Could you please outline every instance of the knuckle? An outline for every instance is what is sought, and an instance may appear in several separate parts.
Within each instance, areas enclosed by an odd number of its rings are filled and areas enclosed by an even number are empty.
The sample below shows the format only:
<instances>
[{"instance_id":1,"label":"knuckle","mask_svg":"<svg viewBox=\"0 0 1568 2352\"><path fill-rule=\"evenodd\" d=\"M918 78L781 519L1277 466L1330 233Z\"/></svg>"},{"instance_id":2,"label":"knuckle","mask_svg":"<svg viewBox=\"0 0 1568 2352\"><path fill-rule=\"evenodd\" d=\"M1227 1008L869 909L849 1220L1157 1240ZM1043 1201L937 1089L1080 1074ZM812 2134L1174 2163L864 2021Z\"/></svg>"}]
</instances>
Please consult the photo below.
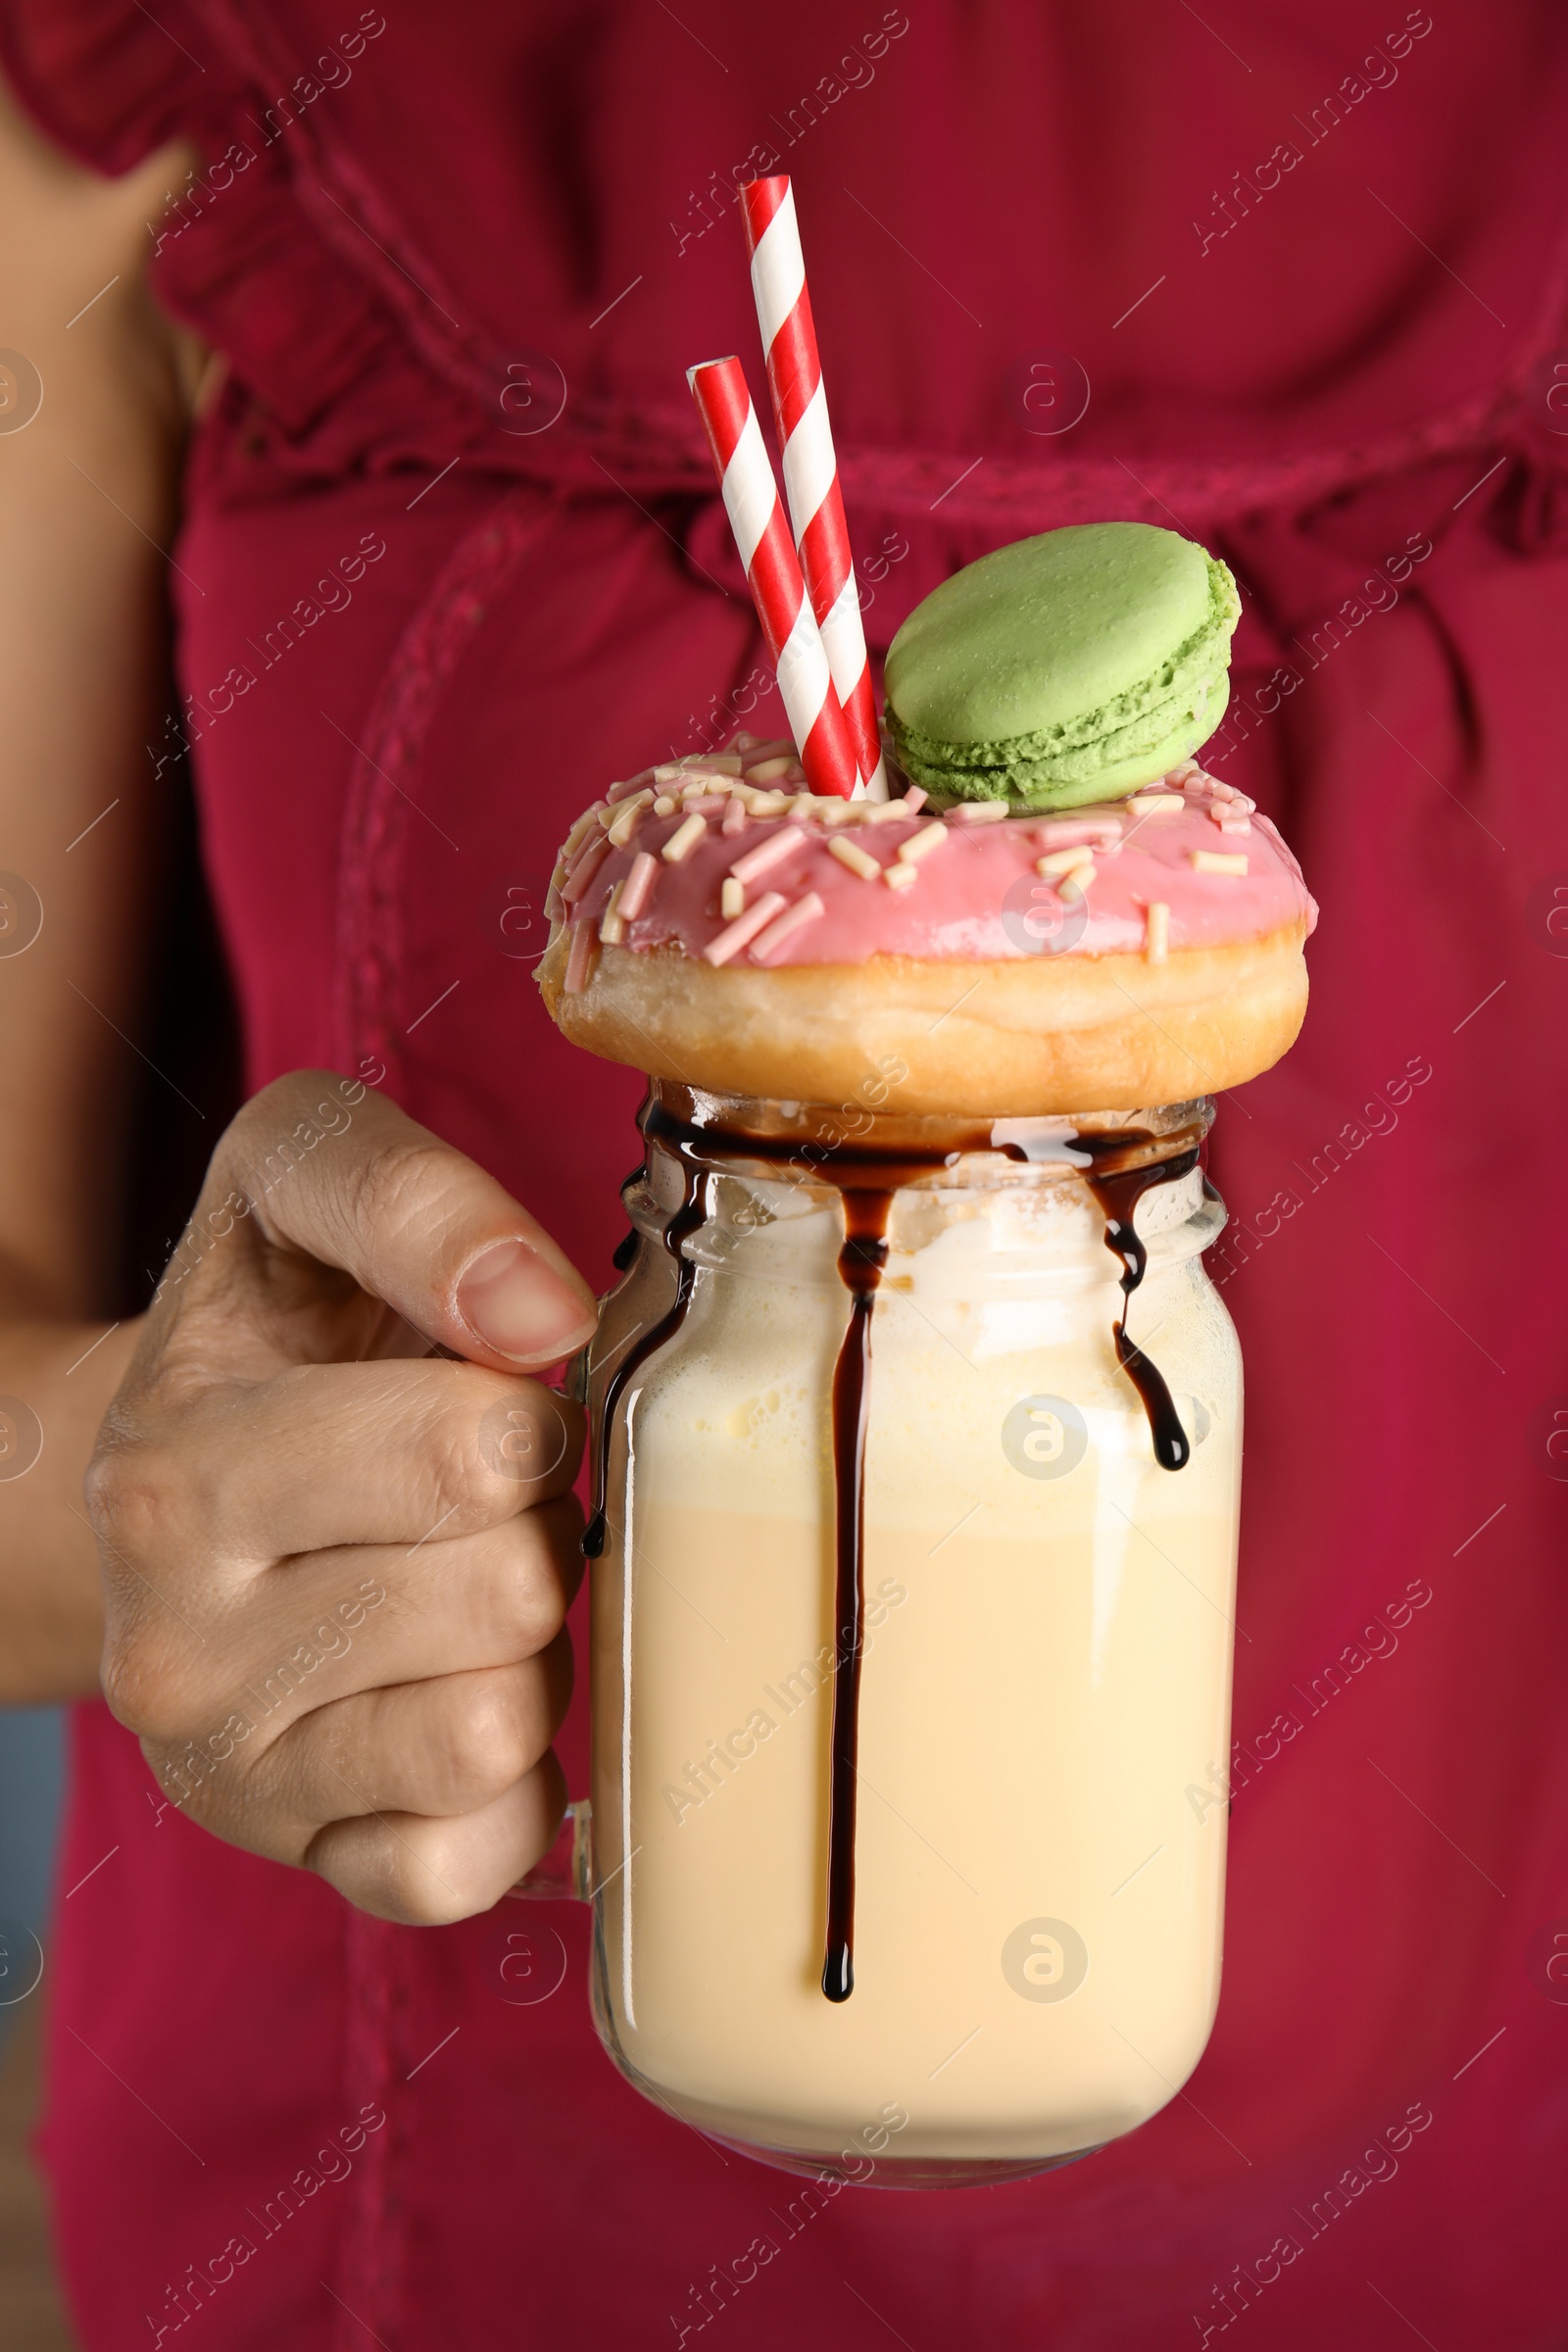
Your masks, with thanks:
<instances>
[{"instance_id":1,"label":"knuckle","mask_svg":"<svg viewBox=\"0 0 1568 2352\"><path fill-rule=\"evenodd\" d=\"M442 1869L438 1852L427 1858L422 1854L396 1853L387 1857L380 1872L379 1899L371 1906L381 1915L403 1925L431 1927L449 1925L470 1914L474 1906L450 1886Z\"/></svg>"},{"instance_id":2,"label":"knuckle","mask_svg":"<svg viewBox=\"0 0 1568 2352\"><path fill-rule=\"evenodd\" d=\"M243 1173L265 1154L266 1147L281 1132L288 1132L299 1114L299 1076L292 1072L270 1082L248 1100L236 1113L224 1135L221 1155L224 1167Z\"/></svg>"},{"instance_id":3,"label":"knuckle","mask_svg":"<svg viewBox=\"0 0 1568 2352\"><path fill-rule=\"evenodd\" d=\"M559 1494L574 1477L582 1446L581 1416L578 1409L539 1383L510 1381L487 1393L475 1391L484 1401L478 1428L479 1451L487 1469L517 1494Z\"/></svg>"},{"instance_id":4,"label":"knuckle","mask_svg":"<svg viewBox=\"0 0 1568 2352\"><path fill-rule=\"evenodd\" d=\"M447 1727L445 1766L452 1796L466 1807L480 1806L499 1796L520 1780L536 1759L538 1740L515 1677L482 1676L456 1697Z\"/></svg>"},{"instance_id":5,"label":"knuckle","mask_svg":"<svg viewBox=\"0 0 1568 2352\"><path fill-rule=\"evenodd\" d=\"M109 1711L122 1726L139 1734L144 1726L144 1706L149 1679L139 1643L135 1640L116 1639L112 1634L106 1641L100 1663L100 1687Z\"/></svg>"},{"instance_id":6,"label":"knuckle","mask_svg":"<svg viewBox=\"0 0 1568 2352\"><path fill-rule=\"evenodd\" d=\"M435 1925L411 1906L406 1897L419 1875L410 1870L408 1860L384 1827L353 1821L335 1821L322 1826L307 1843L301 1858L304 1867L319 1875L356 1908L371 1916L401 1924Z\"/></svg>"},{"instance_id":7,"label":"knuckle","mask_svg":"<svg viewBox=\"0 0 1568 2352\"><path fill-rule=\"evenodd\" d=\"M514 1432L507 1417L522 1411L509 1395L497 1400L498 1378L472 1367L455 1364L432 1367L424 1421L426 1457L430 1479L441 1507L464 1506L470 1527L498 1524L526 1507L533 1484L527 1475L529 1456L537 1450L531 1423L525 1434L528 1441L521 1466L514 1457Z\"/></svg>"},{"instance_id":8,"label":"knuckle","mask_svg":"<svg viewBox=\"0 0 1568 2352\"><path fill-rule=\"evenodd\" d=\"M187 1739L211 1698L199 1622L205 1614L200 1584L181 1572L180 1561L211 1561L212 1545L197 1533L207 1521L174 1449L152 1445L101 1443L82 1482L87 1517L98 1544L106 1605L106 1626L98 1675L103 1694L115 1718L146 1740L169 1743Z\"/></svg>"},{"instance_id":9,"label":"knuckle","mask_svg":"<svg viewBox=\"0 0 1568 2352\"><path fill-rule=\"evenodd\" d=\"M414 1221L426 1218L432 1200L438 1198L454 1158L450 1149L416 1129L407 1134L377 1141L364 1155L349 1162L345 1174L344 1207L351 1222L360 1230L394 1246Z\"/></svg>"},{"instance_id":10,"label":"knuckle","mask_svg":"<svg viewBox=\"0 0 1568 2352\"><path fill-rule=\"evenodd\" d=\"M523 1390L494 1374L462 1363L422 1363L409 1389L409 1425L416 1434L408 1457L416 1469L420 1500L429 1504L429 1518L447 1539L510 1523L531 1512L544 1498L554 1498L575 1470L578 1447L577 1421L558 1409L559 1401L549 1390Z\"/></svg>"},{"instance_id":11,"label":"knuckle","mask_svg":"<svg viewBox=\"0 0 1568 2352\"><path fill-rule=\"evenodd\" d=\"M466 1907L443 1896L442 1890L410 1866L393 1865L387 1874L386 1888L378 1904L365 1906L396 1924L416 1927L436 1927L450 1925L466 1915Z\"/></svg>"},{"instance_id":12,"label":"knuckle","mask_svg":"<svg viewBox=\"0 0 1568 2352\"><path fill-rule=\"evenodd\" d=\"M84 1477L82 1490L89 1523L101 1546L105 1576L111 1586L145 1560L167 1561L194 1548L207 1555L222 1519L226 1467L218 1448L189 1441L185 1425L175 1418L159 1418L156 1437L116 1435L106 1427Z\"/></svg>"},{"instance_id":13,"label":"knuckle","mask_svg":"<svg viewBox=\"0 0 1568 2352\"><path fill-rule=\"evenodd\" d=\"M82 1485L88 1520L98 1544L106 1599L106 1628L99 1682L115 1719L148 1740L174 1740L188 1733L199 1699L187 1619L170 1596L170 1585L179 1583L175 1564L184 1549L190 1500L176 1461L160 1448L137 1445L116 1449L101 1446L90 1464Z\"/></svg>"},{"instance_id":14,"label":"knuckle","mask_svg":"<svg viewBox=\"0 0 1568 2352\"><path fill-rule=\"evenodd\" d=\"M166 1518L172 1501L168 1465L159 1461L149 1448L138 1446L115 1447L101 1444L90 1463L82 1486L88 1518L96 1538L111 1552L110 1567L115 1553L133 1554L145 1548Z\"/></svg>"},{"instance_id":15,"label":"knuckle","mask_svg":"<svg viewBox=\"0 0 1568 2352\"><path fill-rule=\"evenodd\" d=\"M486 1596L492 1614L491 1639L522 1659L546 1647L564 1623L566 1600L562 1578L548 1542L546 1531L537 1526L532 1513L514 1523L516 1534L502 1547L496 1566L486 1581Z\"/></svg>"},{"instance_id":16,"label":"knuckle","mask_svg":"<svg viewBox=\"0 0 1568 2352\"><path fill-rule=\"evenodd\" d=\"M244 1144L257 1133L272 1133L280 1123L290 1123L322 1093L342 1084L341 1078L330 1070L306 1068L286 1072L259 1089L237 1111L226 1132L228 1138Z\"/></svg>"},{"instance_id":17,"label":"knuckle","mask_svg":"<svg viewBox=\"0 0 1568 2352\"><path fill-rule=\"evenodd\" d=\"M453 1410L437 1410L427 1427L424 1454L425 1479L433 1521L447 1537L487 1525L493 1517L497 1484L486 1469L476 1440L471 1417Z\"/></svg>"},{"instance_id":18,"label":"knuckle","mask_svg":"<svg viewBox=\"0 0 1568 2352\"><path fill-rule=\"evenodd\" d=\"M116 1720L144 1740L166 1746L178 1742L190 1732L193 1713L184 1676L163 1642L157 1640L144 1625L109 1631L100 1664L100 1681L105 1700Z\"/></svg>"}]
</instances>

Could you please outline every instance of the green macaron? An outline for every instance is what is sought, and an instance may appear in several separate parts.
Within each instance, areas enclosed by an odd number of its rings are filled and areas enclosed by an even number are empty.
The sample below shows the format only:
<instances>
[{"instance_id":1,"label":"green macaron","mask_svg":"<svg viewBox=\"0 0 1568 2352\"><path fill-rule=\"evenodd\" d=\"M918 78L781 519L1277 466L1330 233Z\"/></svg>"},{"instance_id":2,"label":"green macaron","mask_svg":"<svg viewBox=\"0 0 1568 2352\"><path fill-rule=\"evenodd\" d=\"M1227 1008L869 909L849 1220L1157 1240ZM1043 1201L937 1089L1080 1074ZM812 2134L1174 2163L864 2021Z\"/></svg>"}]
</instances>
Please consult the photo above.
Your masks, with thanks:
<instances>
[{"instance_id":1,"label":"green macaron","mask_svg":"<svg viewBox=\"0 0 1568 2352\"><path fill-rule=\"evenodd\" d=\"M1005 546L958 571L917 606L895 637L885 665L887 714L899 763L917 784L951 799L1008 801L1036 810L1115 799L1158 778L1195 751L1218 726L1228 700L1230 642L1241 610L1234 580L1226 565L1173 531L1130 521L1065 527Z\"/></svg>"}]
</instances>

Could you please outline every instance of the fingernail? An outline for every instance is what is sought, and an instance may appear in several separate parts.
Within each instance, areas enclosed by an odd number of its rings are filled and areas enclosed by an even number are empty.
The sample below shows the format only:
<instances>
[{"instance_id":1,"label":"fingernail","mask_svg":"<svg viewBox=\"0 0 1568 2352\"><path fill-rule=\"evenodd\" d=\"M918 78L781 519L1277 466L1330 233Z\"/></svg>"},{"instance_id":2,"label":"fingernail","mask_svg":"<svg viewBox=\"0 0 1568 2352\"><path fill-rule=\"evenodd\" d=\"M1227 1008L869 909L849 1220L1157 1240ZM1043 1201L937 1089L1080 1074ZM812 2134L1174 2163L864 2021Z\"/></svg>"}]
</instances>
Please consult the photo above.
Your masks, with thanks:
<instances>
[{"instance_id":1,"label":"fingernail","mask_svg":"<svg viewBox=\"0 0 1568 2352\"><path fill-rule=\"evenodd\" d=\"M524 1240L512 1239L490 1246L473 1260L459 1282L456 1299L458 1310L472 1332L491 1349L517 1360L548 1360L580 1345L594 1328L594 1309Z\"/></svg>"}]
</instances>

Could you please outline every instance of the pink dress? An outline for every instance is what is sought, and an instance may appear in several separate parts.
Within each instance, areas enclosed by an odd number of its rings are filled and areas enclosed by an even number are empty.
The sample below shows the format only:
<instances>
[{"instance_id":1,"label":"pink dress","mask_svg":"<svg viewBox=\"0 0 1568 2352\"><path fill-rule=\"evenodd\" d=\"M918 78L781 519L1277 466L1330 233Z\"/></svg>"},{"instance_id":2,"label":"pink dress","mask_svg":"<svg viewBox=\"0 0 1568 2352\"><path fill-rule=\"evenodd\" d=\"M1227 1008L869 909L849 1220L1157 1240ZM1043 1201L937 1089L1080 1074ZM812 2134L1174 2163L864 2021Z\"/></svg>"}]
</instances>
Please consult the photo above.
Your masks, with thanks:
<instances>
[{"instance_id":1,"label":"pink dress","mask_svg":"<svg viewBox=\"0 0 1568 2352\"><path fill-rule=\"evenodd\" d=\"M532 986L543 884L566 819L609 776L778 715L680 372L694 359L757 348L732 176L777 167L794 174L872 640L957 564L1026 531L1113 514L1175 524L1227 556L1245 589L1232 711L1214 762L1279 819L1323 906L1306 1033L1283 1067L1222 1105L1213 1165L1235 1220L1216 1264L1248 1356L1248 1473L1233 1758L1215 1758L1207 1802L1235 1796L1225 1988L1213 2041L1191 2084L1147 2129L1057 2178L964 2196L844 2193L803 2208L796 2181L714 2150L628 2089L599 2051L586 2011L584 1917L535 1904L426 1932L363 1919L322 1884L223 1846L159 1802L134 1741L95 1704L77 1710L70 1845L53 1946L48 2155L72 2302L88 2352L185 2338L242 2352L688 2343L710 2327L754 2347L986 2346L1133 2352L1181 2343L1499 2352L1563 2340L1568 1907L1561 1232L1568 840L1558 691L1568 614L1565 28L1554 8L1366 14L1339 0L1253 11L958 4L737 10L712 0L321 11L284 0L3 0L0 56L24 104L77 156L117 172L177 133L202 159L154 230L158 291L228 363L195 441L172 585L207 866L242 1007L251 1081L308 1062L382 1070L390 1094L503 1178L605 1282L639 1082L563 1046Z\"/></svg>"}]
</instances>

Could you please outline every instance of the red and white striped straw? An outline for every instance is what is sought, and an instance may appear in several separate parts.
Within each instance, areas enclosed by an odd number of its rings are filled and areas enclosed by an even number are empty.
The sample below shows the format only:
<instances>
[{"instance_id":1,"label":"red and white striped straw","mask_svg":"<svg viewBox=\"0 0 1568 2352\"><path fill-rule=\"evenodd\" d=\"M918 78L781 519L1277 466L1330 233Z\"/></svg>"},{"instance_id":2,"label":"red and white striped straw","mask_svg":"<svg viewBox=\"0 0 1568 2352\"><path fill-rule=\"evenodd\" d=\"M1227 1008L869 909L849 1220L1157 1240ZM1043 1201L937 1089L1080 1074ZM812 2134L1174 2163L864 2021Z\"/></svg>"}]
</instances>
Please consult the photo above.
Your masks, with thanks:
<instances>
[{"instance_id":1,"label":"red and white striped straw","mask_svg":"<svg viewBox=\"0 0 1568 2352\"><path fill-rule=\"evenodd\" d=\"M687 377L706 429L728 514L769 653L775 665L781 697L811 788L817 795L853 798L859 776L855 743L839 700L779 497L772 468L738 357L729 357L689 368Z\"/></svg>"},{"instance_id":2,"label":"red and white striped straw","mask_svg":"<svg viewBox=\"0 0 1568 2352\"><path fill-rule=\"evenodd\" d=\"M741 208L751 256L752 276L780 448L790 515L808 588L870 798L887 798L871 678L791 184L782 173L740 184Z\"/></svg>"}]
</instances>

